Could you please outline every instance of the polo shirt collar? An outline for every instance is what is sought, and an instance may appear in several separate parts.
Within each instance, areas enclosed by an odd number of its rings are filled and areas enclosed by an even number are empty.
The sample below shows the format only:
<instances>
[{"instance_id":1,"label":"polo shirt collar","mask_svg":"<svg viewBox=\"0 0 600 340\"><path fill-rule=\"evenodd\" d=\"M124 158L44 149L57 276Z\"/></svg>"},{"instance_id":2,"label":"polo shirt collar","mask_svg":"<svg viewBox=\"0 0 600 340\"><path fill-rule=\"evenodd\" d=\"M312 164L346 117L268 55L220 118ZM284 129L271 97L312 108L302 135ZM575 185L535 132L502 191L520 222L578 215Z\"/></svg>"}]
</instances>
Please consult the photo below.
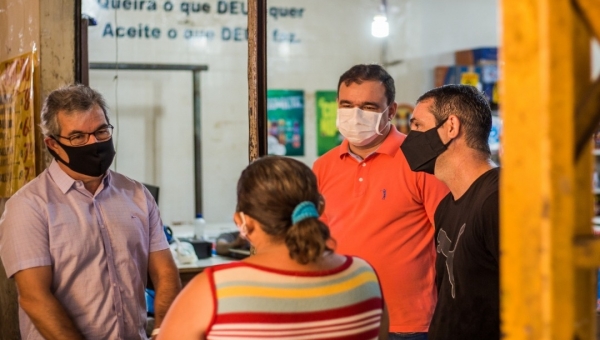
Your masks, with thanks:
<instances>
[{"instance_id":1,"label":"polo shirt collar","mask_svg":"<svg viewBox=\"0 0 600 340\"><path fill-rule=\"evenodd\" d=\"M399 132L394 125L392 125L389 133L377 150L372 153L388 154L390 157L394 157L396 153L397 153L404 138L404 135ZM340 146L340 158L342 158L346 155L350 155L349 144L348 140L345 138Z\"/></svg>"},{"instance_id":2,"label":"polo shirt collar","mask_svg":"<svg viewBox=\"0 0 600 340\"><path fill-rule=\"evenodd\" d=\"M57 162L54 158L48 168L48 172L63 194L66 194L76 181L61 169ZM105 175L102 180L105 187L109 185L111 180L111 171L108 169Z\"/></svg>"}]
</instances>

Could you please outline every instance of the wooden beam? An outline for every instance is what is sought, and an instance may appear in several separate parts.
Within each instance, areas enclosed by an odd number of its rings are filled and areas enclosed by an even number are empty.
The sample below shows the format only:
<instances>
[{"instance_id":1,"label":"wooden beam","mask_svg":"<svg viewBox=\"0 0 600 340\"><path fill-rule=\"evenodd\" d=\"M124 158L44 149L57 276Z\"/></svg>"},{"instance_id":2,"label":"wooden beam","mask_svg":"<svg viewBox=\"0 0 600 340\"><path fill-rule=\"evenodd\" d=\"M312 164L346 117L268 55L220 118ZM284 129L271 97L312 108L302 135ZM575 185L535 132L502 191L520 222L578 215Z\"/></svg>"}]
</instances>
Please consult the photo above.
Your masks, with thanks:
<instances>
[{"instance_id":1,"label":"wooden beam","mask_svg":"<svg viewBox=\"0 0 600 340\"><path fill-rule=\"evenodd\" d=\"M600 123L600 78L595 81L593 85L586 90L579 100L576 110L575 123L576 149L576 158L578 159L582 155L586 145L589 144L590 138L592 138L594 132ZM589 79L589 72L584 79Z\"/></svg>"},{"instance_id":2,"label":"wooden beam","mask_svg":"<svg viewBox=\"0 0 600 340\"><path fill-rule=\"evenodd\" d=\"M596 270L600 265L600 238L591 236L586 237L582 236L575 239L574 257L574 261L575 265L581 268L593 269Z\"/></svg>"},{"instance_id":3,"label":"wooden beam","mask_svg":"<svg viewBox=\"0 0 600 340\"><path fill-rule=\"evenodd\" d=\"M267 154L267 109L266 102L267 84L266 49L266 20L267 16L266 7L266 0L248 0L248 89L249 103L248 107L249 127L249 160L252 161L259 157Z\"/></svg>"},{"instance_id":4,"label":"wooden beam","mask_svg":"<svg viewBox=\"0 0 600 340\"><path fill-rule=\"evenodd\" d=\"M578 130L580 126L580 117L581 113L577 106L574 108L575 118L575 133L576 145L580 144L576 151L575 170L575 216L574 239L582 238L586 239L592 237L591 221L593 214L593 197L591 193L592 183L592 172L594 161L591 149L592 145L591 132L582 137L582 132ZM574 334L573 339L596 339L596 286L597 272L595 268L576 266L573 270L574 276ZM572 13L573 21L571 53L573 57L574 103L580 103L585 96L591 84L591 66L590 33L577 10ZM577 264L580 249L579 243L575 242L574 247L573 261Z\"/></svg>"},{"instance_id":5,"label":"wooden beam","mask_svg":"<svg viewBox=\"0 0 600 340\"><path fill-rule=\"evenodd\" d=\"M503 145L500 212L501 216L501 292L502 332L506 339L572 339L574 326L572 240L574 224L574 131L573 58L571 45L572 9L569 1L535 0L503 0L501 4L503 34L501 56L504 67L502 85Z\"/></svg>"},{"instance_id":6,"label":"wooden beam","mask_svg":"<svg viewBox=\"0 0 600 340\"><path fill-rule=\"evenodd\" d=\"M578 160L584 152L585 147L596 128L600 123L600 78L598 78L590 88L584 91L586 94L578 98L575 119L576 123L575 130L576 141L575 150L575 156ZM587 39L589 45L590 35L596 38L600 42L600 7L597 0L572 0L574 10L577 15L579 20L585 24L590 33L580 30L580 40L582 36ZM579 49L580 58L586 58L583 51ZM588 79L590 73L581 75L583 79ZM589 50L589 47L585 50Z\"/></svg>"},{"instance_id":7,"label":"wooden beam","mask_svg":"<svg viewBox=\"0 0 600 340\"><path fill-rule=\"evenodd\" d=\"M574 0L573 2L575 10L579 13L580 17L583 19L591 33L599 42L600 40L600 6L597 0Z\"/></svg>"}]
</instances>

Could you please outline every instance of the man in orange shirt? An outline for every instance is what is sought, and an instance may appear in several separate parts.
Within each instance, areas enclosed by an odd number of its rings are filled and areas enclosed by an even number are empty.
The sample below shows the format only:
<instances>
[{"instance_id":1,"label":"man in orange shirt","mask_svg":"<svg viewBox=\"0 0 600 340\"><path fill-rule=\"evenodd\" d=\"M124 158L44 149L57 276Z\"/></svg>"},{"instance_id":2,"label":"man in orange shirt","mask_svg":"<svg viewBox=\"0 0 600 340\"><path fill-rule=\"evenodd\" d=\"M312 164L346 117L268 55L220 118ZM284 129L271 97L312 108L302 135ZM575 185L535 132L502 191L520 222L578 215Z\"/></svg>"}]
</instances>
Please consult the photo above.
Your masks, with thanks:
<instances>
[{"instance_id":1,"label":"man in orange shirt","mask_svg":"<svg viewBox=\"0 0 600 340\"><path fill-rule=\"evenodd\" d=\"M331 150L316 161L313 169L319 181L319 189L326 201L322 219L329 225L339 253L358 256L368 261L378 273L389 315L390 325L390 339L427 339L427 331L436 304L434 230L433 226L434 214L439 202L448 192L448 187L429 174L412 172L400 147L406 137L390 124L398 105L394 102L395 90L393 78L380 65L356 65L341 76L338 85L338 104L337 125L340 132L345 138L341 145Z\"/></svg>"}]
</instances>

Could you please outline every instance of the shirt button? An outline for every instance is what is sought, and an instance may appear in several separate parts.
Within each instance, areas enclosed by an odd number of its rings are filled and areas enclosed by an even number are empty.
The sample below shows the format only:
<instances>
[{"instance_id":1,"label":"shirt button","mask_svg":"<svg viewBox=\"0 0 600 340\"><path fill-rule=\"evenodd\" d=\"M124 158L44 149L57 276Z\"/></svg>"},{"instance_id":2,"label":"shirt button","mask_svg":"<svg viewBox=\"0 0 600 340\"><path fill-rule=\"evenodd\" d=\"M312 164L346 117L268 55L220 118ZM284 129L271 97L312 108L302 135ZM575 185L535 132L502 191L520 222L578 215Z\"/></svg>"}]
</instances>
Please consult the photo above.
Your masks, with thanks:
<instances>
[{"instance_id":1,"label":"shirt button","mask_svg":"<svg viewBox=\"0 0 600 340\"><path fill-rule=\"evenodd\" d=\"M365 167L366 165L366 163L363 163L362 166Z\"/></svg>"},{"instance_id":2,"label":"shirt button","mask_svg":"<svg viewBox=\"0 0 600 340\"><path fill-rule=\"evenodd\" d=\"M363 178L359 178L359 181L362 182L363 180Z\"/></svg>"}]
</instances>

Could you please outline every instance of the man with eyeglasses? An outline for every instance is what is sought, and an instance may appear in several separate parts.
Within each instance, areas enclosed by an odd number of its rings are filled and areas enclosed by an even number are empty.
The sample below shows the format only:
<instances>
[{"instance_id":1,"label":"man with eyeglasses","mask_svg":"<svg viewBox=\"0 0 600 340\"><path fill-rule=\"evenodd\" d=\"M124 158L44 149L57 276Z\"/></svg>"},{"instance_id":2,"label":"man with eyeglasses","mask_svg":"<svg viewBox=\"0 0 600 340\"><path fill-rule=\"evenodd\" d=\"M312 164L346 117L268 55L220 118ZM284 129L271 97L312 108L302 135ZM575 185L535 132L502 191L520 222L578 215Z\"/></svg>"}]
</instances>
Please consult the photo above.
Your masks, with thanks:
<instances>
[{"instance_id":1,"label":"man with eyeglasses","mask_svg":"<svg viewBox=\"0 0 600 340\"><path fill-rule=\"evenodd\" d=\"M18 289L20 328L23 339L145 339L146 311L144 291L149 274L156 291L155 304L155 323L158 328L168 308L181 288L178 273L167 243L155 201L142 184L108 169L115 155L112 137L113 126L109 122L105 101L99 93L84 85L70 85L51 92L46 99L42 108L41 125L45 143L54 160L46 170L10 198L0 221L0 255L8 277L14 277Z\"/></svg>"}]
</instances>

